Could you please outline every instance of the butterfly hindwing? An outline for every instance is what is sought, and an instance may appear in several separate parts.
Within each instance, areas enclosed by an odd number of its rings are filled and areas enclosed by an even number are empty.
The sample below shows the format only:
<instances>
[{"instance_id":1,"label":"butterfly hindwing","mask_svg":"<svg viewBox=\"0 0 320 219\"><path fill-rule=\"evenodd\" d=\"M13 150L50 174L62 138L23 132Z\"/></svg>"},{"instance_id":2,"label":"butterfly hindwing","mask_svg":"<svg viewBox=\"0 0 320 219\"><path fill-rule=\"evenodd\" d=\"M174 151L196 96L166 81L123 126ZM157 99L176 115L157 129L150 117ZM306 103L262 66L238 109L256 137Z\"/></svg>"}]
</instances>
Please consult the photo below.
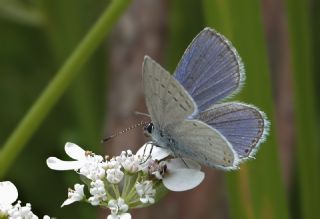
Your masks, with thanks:
<instances>
[{"instance_id":1,"label":"butterfly hindwing","mask_svg":"<svg viewBox=\"0 0 320 219\"><path fill-rule=\"evenodd\" d=\"M211 167L216 167L226 169L233 169L237 168L238 159L237 155L226 138L222 135L216 130L203 122L196 120L184 120L184 121L171 128L168 130L174 142L175 146L173 150L174 153L182 157L188 157L204 165Z\"/></svg>"},{"instance_id":2,"label":"butterfly hindwing","mask_svg":"<svg viewBox=\"0 0 320 219\"><path fill-rule=\"evenodd\" d=\"M199 33L186 50L176 69L174 76L179 81L192 97L197 104L199 112L203 111L215 103L225 98L239 90L241 85L244 80L244 71L242 62L237 52L230 42L223 36L210 28L206 28Z\"/></svg>"},{"instance_id":3,"label":"butterfly hindwing","mask_svg":"<svg viewBox=\"0 0 320 219\"><path fill-rule=\"evenodd\" d=\"M199 119L217 130L231 143L233 148L238 154L240 159L244 159L252 157L257 150L260 143L263 141L268 130L268 123L265 117L264 113L257 109L256 107L241 103L232 102L228 103L224 103L215 105L209 109L200 113L199 115Z\"/></svg>"}]
</instances>

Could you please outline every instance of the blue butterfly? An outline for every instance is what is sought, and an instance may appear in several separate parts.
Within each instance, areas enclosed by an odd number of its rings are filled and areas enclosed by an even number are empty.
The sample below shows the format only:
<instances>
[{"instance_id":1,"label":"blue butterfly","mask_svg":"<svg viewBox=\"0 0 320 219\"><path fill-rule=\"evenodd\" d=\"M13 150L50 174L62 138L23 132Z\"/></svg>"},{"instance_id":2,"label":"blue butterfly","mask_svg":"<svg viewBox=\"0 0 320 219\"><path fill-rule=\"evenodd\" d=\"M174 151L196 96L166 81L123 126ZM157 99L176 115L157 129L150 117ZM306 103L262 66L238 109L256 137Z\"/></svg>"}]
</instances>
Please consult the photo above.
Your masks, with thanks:
<instances>
[{"instance_id":1,"label":"blue butterfly","mask_svg":"<svg viewBox=\"0 0 320 219\"><path fill-rule=\"evenodd\" d=\"M151 123L145 126L145 131L151 138L154 145L170 149L175 156L190 158L204 165L228 170L237 168L239 163L254 156L260 144L266 138L268 127L268 122L264 113L254 106L237 102L220 103L221 101L239 91L245 79L244 67L236 50L224 36L209 28L205 28L195 38L186 50L173 76L149 57L145 57L143 65L143 81L146 104L151 118Z\"/></svg>"}]
</instances>

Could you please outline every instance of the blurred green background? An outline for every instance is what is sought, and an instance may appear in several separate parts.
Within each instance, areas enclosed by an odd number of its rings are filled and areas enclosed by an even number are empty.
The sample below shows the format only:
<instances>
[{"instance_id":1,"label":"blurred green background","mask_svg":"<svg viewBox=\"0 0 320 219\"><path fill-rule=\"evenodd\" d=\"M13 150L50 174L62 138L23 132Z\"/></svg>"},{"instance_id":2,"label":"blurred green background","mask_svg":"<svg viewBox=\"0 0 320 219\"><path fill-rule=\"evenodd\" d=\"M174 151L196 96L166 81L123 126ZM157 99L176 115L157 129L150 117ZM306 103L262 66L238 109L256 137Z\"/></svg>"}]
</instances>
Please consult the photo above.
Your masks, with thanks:
<instances>
[{"instance_id":1,"label":"blurred green background","mask_svg":"<svg viewBox=\"0 0 320 219\"><path fill-rule=\"evenodd\" d=\"M194 36L206 26L211 26L229 38L237 49L245 65L247 77L243 90L234 99L253 104L265 111L271 122L270 135L257 154L256 159L243 165L240 171L217 175L224 179L225 185L226 207L219 210L226 212L215 216L209 212L217 209L219 198L214 199L215 194L208 194L206 207L201 203L192 204L192 208L203 209L197 216L174 214L165 214L167 218L303 218L310 219L319 218L320 192L320 171L319 118L317 114L319 107L318 95L320 61L320 3L316 0L260 0L235 1L229 0L204 0L200 1L184 0L149 0L153 4L161 4L167 12L159 15L164 20L163 35L162 65L173 72L183 52ZM41 124L2 180L11 180L18 187L20 200L24 203L30 202L37 215L47 214L61 218L99 218L98 212L84 203L78 203L60 209L60 205L66 197L67 188L80 180L75 174L50 171L45 164L46 157L53 156L67 158L62 148L66 141L74 142L98 153L103 153L103 147L99 142L104 135L108 113L113 106L107 101L114 57L117 38L106 36L106 42L99 47L61 98ZM110 2L101 0L0 0L0 139L3 144L63 63ZM144 1L132 1L137 14L141 13L149 7L143 7ZM146 17L135 22L153 22ZM163 205L161 211L166 212L170 206ZM137 26L128 24L128 32ZM140 70L141 62L134 67ZM145 26L153 26L158 24L150 23ZM205 186L214 187L218 185L213 184ZM143 215L144 208L139 213ZM164 218L159 216L153 218Z\"/></svg>"}]
</instances>

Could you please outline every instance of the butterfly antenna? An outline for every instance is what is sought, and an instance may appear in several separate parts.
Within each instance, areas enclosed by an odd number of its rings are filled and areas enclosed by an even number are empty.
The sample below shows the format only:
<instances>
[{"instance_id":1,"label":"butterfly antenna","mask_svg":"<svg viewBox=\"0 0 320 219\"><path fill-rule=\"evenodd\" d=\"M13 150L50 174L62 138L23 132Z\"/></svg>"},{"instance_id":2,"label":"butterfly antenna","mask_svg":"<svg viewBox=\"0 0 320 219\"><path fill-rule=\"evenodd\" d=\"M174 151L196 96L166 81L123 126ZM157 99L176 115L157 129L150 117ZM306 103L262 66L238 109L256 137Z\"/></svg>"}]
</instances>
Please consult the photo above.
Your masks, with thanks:
<instances>
[{"instance_id":1,"label":"butterfly antenna","mask_svg":"<svg viewBox=\"0 0 320 219\"><path fill-rule=\"evenodd\" d=\"M110 136L105 138L102 140L100 141L103 143L108 141L118 136L128 132L131 131L131 130L141 126L144 125L148 124L150 122L142 121L129 127L121 131Z\"/></svg>"},{"instance_id":2,"label":"butterfly antenna","mask_svg":"<svg viewBox=\"0 0 320 219\"><path fill-rule=\"evenodd\" d=\"M134 114L137 115L145 116L150 118L150 115L148 114L136 111L135 110Z\"/></svg>"}]
</instances>

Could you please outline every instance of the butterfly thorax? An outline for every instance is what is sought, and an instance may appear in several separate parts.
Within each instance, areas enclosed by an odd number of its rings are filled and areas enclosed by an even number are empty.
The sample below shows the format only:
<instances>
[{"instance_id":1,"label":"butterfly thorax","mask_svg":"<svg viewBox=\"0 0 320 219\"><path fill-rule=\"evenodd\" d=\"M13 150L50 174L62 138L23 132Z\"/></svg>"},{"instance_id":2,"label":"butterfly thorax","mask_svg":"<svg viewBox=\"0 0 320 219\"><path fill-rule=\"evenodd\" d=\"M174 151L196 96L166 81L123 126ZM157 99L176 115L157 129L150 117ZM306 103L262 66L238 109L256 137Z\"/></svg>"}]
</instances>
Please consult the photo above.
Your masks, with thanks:
<instances>
[{"instance_id":1,"label":"butterfly thorax","mask_svg":"<svg viewBox=\"0 0 320 219\"><path fill-rule=\"evenodd\" d=\"M166 132L160 128L156 126L153 125L153 123L148 123L144 128L144 134L152 139L152 141L155 146L162 147L169 149L172 151L174 151L171 149L175 146L175 142L173 138Z\"/></svg>"}]
</instances>

